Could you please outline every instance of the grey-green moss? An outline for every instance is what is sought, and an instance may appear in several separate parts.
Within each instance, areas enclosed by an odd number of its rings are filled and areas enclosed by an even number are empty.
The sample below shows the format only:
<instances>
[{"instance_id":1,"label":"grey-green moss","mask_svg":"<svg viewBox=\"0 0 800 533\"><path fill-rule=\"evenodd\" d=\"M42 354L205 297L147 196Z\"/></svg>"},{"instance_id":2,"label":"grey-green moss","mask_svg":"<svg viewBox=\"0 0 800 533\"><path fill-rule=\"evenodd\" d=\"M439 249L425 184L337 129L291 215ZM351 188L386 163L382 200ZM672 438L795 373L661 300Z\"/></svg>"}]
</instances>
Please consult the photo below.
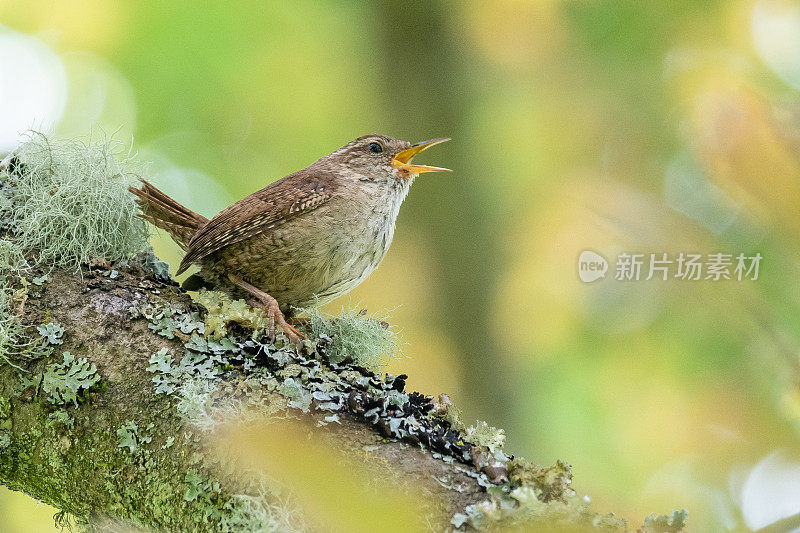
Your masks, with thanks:
<instances>
[{"instance_id":1,"label":"grey-green moss","mask_svg":"<svg viewBox=\"0 0 800 533\"><path fill-rule=\"evenodd\" d=\"M9 168L0 191L0 216L14 240L27 251L36 251L38 263L51 266L77 269L80 264L98 256L113 261L128 259L148 248L148 232L144 223L137 215L137 207L127 188L141 172L119 143L109 140L86 144L76 140L54 140L32 131L26 140L12 154L13 168Z\"/></svg>"},{"instance_id":2,"label":"grey-green moss","mask_svg":"<svg viewBox=\"0 0 800 533\"><path fill-rule=\"evenodd\" d=\"M340 363L348 359L359 365L375 370L387 365L390 357L396 357L400 352L398 339L396 334L386 321L387 317L374 315L369 317L364 310L358 310L352 307L348 308L342 307L339 315L335 316L324 313L316 307L304 310L309 316L311 329L315 337L326 337L332 339L327 349L327 356L332 363Z\"/></svg>"}]
</instances>

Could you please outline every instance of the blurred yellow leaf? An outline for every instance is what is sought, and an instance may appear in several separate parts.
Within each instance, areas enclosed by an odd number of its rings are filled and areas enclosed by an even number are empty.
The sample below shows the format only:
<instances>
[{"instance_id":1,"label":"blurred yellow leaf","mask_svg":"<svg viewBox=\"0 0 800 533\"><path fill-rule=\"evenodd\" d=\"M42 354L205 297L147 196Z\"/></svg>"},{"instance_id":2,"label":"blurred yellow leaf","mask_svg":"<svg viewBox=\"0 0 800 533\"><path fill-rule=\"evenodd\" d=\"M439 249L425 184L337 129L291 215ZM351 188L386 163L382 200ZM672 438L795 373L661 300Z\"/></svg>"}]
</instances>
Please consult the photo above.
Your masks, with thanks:
<instances>
[{"instance_id":1,"label":"blurred yellow leaf","mask_svg":"<svg viewBox=\"0 0 800 533\"><path fill-rule=\"evenodd\" d=\"M424 529L420 502L399 490L398 482L375 477L375 464L371 463L366 452L356 460L353 454L347 455L342 452L350 443L338 443L320 430L314 430L303 422L287 420L265 424L229 426L217 433L216 445L222 448L225 454L235 456L236 462L246 472L258 471L288 487L292 492L292 497L303 510L306 523L332 531L351 532L404 532Z\"/></svg>"}]
</instances>

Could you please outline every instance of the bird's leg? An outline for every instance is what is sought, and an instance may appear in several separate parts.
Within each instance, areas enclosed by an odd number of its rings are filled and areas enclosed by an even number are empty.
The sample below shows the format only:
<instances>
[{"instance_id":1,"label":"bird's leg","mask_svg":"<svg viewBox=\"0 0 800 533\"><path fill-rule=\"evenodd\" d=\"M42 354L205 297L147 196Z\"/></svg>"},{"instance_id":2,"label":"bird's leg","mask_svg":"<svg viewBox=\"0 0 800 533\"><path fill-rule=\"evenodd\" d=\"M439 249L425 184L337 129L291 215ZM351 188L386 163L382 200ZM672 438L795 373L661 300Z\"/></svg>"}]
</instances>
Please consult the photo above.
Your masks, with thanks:
<instances>
[{"instance_id":1,"label":"bird's leg","mask_svg":"<svg viewBox=\"0 0 800 533\"><path fill-rule=\"evenodd\" d=\"M306 318L299 318L288 313L283 313L285 319L292 331L296 332L296 334L304 338L305 336L293 326L302 326L310 323L310 319ZM263 300L259 297L257 297L246 299L248 305L251 307L264 307ZM271 326L275 324L271 322Z\"/></svg>"},{"instance_id":2,"label":"bird's leg","mask_svg":"<svg viewBox=\"0 0 800 533\"><path fill-rule=\"evenodd\" d=\"M228 277L230 281L240 288L253 295L259 304L267 310L269 322L269 331L270 339L274 341L275 335L275 327L276 323L281 327L291 343L299 344L306 338L304 334L289 324L286 320L282 312L276 299L245 281L229 273Z\"/></svg>"}]
</instances>

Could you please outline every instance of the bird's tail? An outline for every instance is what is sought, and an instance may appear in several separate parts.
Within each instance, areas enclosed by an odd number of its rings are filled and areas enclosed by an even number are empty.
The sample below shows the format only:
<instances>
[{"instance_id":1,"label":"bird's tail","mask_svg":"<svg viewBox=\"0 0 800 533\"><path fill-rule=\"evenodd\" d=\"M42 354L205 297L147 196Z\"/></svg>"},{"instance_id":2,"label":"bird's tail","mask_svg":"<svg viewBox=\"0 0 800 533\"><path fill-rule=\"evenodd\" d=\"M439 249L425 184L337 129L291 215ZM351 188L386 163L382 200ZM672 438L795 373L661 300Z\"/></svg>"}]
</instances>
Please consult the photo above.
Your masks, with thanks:
<instances>
[{"instance_id":1,"label":"bird's tail","mask_svg":"<svg viewBox=\"0 0 800 533\"><path fill-rule=\"evenodd\" d=\"M208 219L188 209L145 180L142 180L141 188L129 187L130 191L137 196L136 201L141 211L140 216L157 227L166 230L173 240L185 250L186 250L191 239L198 229L207 223Z\"/></svg>"}]
</instances>

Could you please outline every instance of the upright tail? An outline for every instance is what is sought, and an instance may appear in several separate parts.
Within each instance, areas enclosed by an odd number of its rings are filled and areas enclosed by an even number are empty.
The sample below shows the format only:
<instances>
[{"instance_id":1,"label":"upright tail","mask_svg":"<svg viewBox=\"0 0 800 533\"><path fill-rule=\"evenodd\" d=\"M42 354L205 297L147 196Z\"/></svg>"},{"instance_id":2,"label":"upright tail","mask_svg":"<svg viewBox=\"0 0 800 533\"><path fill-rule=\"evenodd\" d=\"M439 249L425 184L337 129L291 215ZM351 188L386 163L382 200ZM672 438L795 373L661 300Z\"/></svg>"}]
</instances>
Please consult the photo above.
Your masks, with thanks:
<instances>
[{"instance_id":1,"label":"upright tail","mask_svg":"<svg viewBox=\"0 0 800 533\"><path fill-rule=\"evenodd\" d=\"M140 216L157 227L166 230L173 240L185 250L186 250L191 239L198 229L207 223L208 219L192 211L180 204L145 180L142 180L141 188L129 187L130 191L137 196L136 201L141 211Z\"/></svg>"}]
</instances>

